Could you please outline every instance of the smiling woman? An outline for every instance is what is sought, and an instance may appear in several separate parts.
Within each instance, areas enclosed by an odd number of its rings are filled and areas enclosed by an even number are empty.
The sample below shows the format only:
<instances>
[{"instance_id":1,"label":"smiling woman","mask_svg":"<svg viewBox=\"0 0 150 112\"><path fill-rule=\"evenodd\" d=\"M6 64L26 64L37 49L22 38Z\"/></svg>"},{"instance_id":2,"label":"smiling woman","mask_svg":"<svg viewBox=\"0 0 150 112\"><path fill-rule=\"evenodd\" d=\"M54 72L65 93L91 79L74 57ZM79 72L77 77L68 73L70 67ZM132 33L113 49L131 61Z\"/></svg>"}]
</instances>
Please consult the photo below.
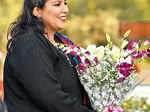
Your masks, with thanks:
<instances>
[{"instance_id":1,"label":"smiling woman","mask_svg":"<svg viewBox=\"0 0 150 112\"><path fill-rule=\"evenodd\" d=\"M39 7L34 7L33 12L33 14L37 17L42 20L45 26L45 30L49 35L47 36L49 36L51 40L53 40L52 36L55 31L63 29L65 27L65 23L66 17L68 13L69 9L68 10L67 2L62 0L48 0L45 4L44 8L43 9L37 8Z\"/></svg>"},{"instance_id":2,"label":"smiling woman","mask_svg":"<svg viewBox=\"0 0 150 112\"><path fill-rule=\"evenodd\" d=\"M7 47L7 55L5 60L4 69L4 100L6 103L8 108L8 112L94 112L89 102L87 94L83 88L78 78L74 63L72 57L69 55L65 55L63 51L57 47L61 44L73 45L72 41L68 38L60 33L58 31L64 28L67 15L69 10L67 4L66 0L24 0L24 6L21 14L16 21L11 24L8 32L8 36L12 37L8 40Z\"/></svg>"}]
</instances>

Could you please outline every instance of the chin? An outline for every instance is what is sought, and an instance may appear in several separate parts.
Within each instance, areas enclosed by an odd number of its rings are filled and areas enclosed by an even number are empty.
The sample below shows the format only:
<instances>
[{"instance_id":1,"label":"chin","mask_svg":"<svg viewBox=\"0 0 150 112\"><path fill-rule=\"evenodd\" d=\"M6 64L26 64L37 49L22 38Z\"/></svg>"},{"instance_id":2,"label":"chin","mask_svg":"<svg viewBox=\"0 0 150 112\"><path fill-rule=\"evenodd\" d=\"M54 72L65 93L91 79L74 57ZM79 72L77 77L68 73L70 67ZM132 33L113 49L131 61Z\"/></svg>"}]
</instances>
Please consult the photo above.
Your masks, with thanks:
<instances>
[{"instance_id":1,"label":"chin","mask_svg":"<svg viewBox=\"0 0 150 112\"><path fill-rule=\"evenodd\" d=\"M65 27L65 25L57 27L57 30L63 30Z\"/></svg>"}]
</instances>

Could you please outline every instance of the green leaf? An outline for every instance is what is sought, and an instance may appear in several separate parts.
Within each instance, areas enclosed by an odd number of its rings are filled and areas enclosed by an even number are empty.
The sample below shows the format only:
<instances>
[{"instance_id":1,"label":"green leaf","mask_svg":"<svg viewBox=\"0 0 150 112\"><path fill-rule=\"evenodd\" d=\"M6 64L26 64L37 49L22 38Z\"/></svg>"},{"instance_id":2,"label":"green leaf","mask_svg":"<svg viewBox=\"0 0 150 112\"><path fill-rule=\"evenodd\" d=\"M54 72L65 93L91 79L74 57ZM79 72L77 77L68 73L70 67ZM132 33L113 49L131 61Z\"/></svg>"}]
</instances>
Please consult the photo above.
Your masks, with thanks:
<instances>
[{"instance_id":1,"label":"green leaf","mask_svg":"<svg viewBox=\"0 0 150 112\"><path fill-rule=\"evenodd\" d=\"M131 30L128 30L123 36L124 39L128 37L131 32Z\"/></svg>"},{"instance_id":2,"label":"green leaf","mask_svg":"<svg viewBox=\"0 0 150 112\"><path fill-rule=\"evenodd\" d=\"M108 43L112 42L111 41L110 37L108 33L106 33L106 38Z\"/></svg>"}]
</instances>

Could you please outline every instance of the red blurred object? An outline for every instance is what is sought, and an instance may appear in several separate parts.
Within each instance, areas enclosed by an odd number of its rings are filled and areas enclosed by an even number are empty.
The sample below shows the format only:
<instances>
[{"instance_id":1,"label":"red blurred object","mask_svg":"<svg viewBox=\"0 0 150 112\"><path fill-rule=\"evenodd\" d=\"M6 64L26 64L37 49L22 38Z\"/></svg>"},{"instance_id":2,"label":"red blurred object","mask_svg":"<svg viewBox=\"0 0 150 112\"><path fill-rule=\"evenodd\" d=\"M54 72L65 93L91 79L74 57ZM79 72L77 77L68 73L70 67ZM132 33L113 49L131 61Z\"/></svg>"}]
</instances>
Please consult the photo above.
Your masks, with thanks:
<instances>
[{"instance_id":1,"label":"red blurred object","mask_svg":"<svg viewBox=\"0 0 150 112\"><path fill-rule=\"evenodd\" d=\"M121 21L120 24L120 36L123 36L127 30L131 30L131 32L129 36L129 37L133 38L131 37L136 38L140 38L147 37L145 38L150 37L150 22L137 22L139 21L135 22Z\"/></svg>"},{"instance_id":2,"label":"red blurred object","mask_svg":"<svg viewBox=\"0 0 150 112\"><path fill-rule=\"evenodd\" d=\"M134 68L136 72L140 72L140 70L137 64L136 66L135 64Z\"/></svg>"},{"instance_id":3,"label":"red blurred object","mask_svg":"<svg viewBox=\"0 0 150 112\"><path fill-rule=\"evenodd\" d=\"M2 100L4 99L4 95L3 84L3 80L0 80L0 96Z\"/></svg>"}]
</instances>

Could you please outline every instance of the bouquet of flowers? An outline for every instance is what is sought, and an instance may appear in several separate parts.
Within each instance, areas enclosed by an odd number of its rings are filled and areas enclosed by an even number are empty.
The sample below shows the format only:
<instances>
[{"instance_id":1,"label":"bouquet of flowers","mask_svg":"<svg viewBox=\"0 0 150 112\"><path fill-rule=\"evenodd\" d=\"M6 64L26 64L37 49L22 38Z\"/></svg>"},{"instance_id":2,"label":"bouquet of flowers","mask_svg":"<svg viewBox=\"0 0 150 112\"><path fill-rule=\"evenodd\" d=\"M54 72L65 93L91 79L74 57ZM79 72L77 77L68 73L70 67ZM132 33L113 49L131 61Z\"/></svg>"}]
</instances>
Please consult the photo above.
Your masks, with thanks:
<instances>
[{"instance_id":1,"label":"bouquet of flowers","mask_svg":"<svg viewBox=\"0 0 150 112\"><path fill-rule=\"evenodd\" d=\"M108 34L106 36L108 42L107 46L101 46L97 48L95 47L89 47L86 49L76 46L70 45L72 46L64 45L64 44L59 47L67 54L69 54L73 55L73 58L76 63L76 67L81 84L83 85L85 89L88 94L92 107L98 112L123 112L123 111L119 106L126 98L128 95L140 82L136 82L136 75L135 62L140 60L144 58L144 56L146 56L150 57L150 40L148 40L142 45L149 46L144 48L146 49L141 49L141 45L138 41L134 40L129 42L127 39L128 35L129 35L130 31L129 31L125 33L123 38L119 47L113 46L110 38Z\"/></svg>"}]
</instances>

